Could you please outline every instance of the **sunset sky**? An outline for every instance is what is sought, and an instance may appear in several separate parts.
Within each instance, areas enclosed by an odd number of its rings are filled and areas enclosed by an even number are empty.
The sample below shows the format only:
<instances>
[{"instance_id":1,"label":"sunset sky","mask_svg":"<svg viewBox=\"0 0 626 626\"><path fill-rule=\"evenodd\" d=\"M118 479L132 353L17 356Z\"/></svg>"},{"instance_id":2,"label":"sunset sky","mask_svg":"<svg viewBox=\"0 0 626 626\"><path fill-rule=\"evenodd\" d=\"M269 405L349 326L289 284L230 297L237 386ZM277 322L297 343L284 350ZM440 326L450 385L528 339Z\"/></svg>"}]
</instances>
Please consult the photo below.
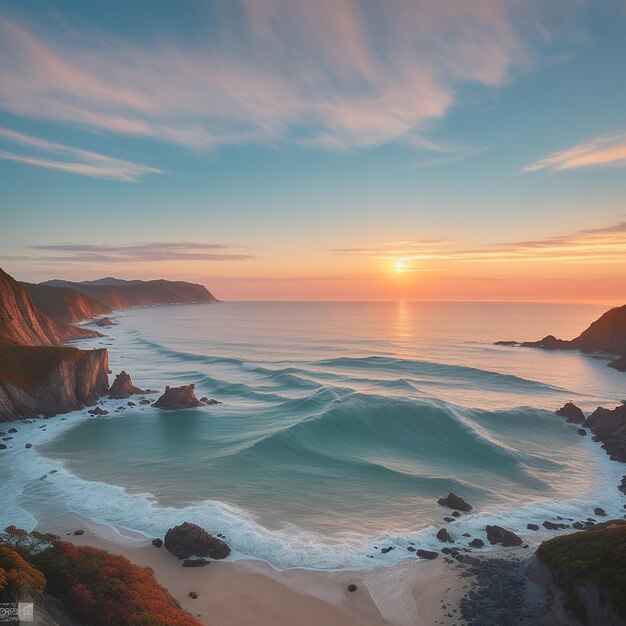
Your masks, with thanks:
<instances>
[{"instance_id":1,"label":"sunset sky","mask_svg":"<svg viewBox=\"0 0 626 626\"><path fill-rule=\"evenodd\" d=\"M0 266L20 280L166 277L203 283L221 299L596 300L626 302L626 0L509 0L366 0L66 1L3 0L0 11Z\"/></svg>"}]
</instances>

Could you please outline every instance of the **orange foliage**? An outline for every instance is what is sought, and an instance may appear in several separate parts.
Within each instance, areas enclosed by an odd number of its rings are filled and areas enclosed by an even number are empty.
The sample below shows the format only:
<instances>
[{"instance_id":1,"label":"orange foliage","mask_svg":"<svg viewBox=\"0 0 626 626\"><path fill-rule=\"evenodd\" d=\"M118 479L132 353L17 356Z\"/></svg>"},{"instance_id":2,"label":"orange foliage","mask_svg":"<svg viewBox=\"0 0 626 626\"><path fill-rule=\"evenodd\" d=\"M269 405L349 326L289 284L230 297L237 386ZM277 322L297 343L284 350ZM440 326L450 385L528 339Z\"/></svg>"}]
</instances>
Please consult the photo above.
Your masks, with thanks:
<instances>
[{"instance_id":1,"label":"orange foliage","mask_svg":"<svg viewBox=\"0 0 626 626\"><path fill-rule=\"evenodd\" d=\"M151 569L137 566L124 557L88 546L76 546L59 540L50 548L33 557L33 561L46 574L50 591L65 602L69 609L80 619L93 626L106 626L113 624L120 626L132 626L139 624L146 626L199 626L199 622L188 613L180 608L176 601L156 580Z\"/></svg>"},{"instance_id":2,"label":"orange foliage","mask_svg":"<svg viewBox=\"0 0 626 626\"><path fill-rule=\"evenodd\" d=\"M7 546L0 546L0 591L6 590L13 595L20 598L28 596L38 595L42 593L46 585L46 579L43 573L33 567L27 562L14 550Z\"/></svg>"}]
</instances>

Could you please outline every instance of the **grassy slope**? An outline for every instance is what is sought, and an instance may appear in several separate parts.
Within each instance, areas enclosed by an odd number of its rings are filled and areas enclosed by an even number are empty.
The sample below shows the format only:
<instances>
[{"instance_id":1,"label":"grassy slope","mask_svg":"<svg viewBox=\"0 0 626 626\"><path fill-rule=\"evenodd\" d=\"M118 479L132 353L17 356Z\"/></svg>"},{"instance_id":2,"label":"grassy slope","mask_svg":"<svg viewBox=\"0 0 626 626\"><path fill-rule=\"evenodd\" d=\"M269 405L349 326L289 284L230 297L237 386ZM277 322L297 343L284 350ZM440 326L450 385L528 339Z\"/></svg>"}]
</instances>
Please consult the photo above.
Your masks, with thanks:
<instances>
[{"instance_id":1,"label":"grassy slope","mask_svg":"<svg viewBox=\"0 0 626 626\"><path fill-rule=\"evenodd\" d=\"M567 596L569 607L575 615L583 619L587 616L584 605L576 591L576 587L586 581L590 581L606 591L616 611L621 617L626 618L626 522L618 521L604 524L590 530L552 539L543 543L537 551L537 556L552 569L559 585Z\"/></svg>"}]
</instances>

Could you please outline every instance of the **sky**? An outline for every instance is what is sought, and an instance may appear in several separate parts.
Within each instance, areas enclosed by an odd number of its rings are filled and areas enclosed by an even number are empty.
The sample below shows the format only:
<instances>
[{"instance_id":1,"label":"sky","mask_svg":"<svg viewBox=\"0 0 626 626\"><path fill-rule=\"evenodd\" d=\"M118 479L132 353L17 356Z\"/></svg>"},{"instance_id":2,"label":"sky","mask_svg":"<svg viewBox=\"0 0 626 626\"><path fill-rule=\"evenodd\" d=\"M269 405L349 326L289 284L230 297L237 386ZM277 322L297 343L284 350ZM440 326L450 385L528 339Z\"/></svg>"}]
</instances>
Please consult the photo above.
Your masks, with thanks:
<instances>
[{"instance_id":1,"label":"sky","mask_svg":"<svg viewBox=\"0 0 626 626\"><path fill-rule=\"evenodd\" d=\"M34 282L55 278L86 280L100 277L181 279L202 283L224 300L397 300L626 301L626 0L437 0L180 0L85 2L78 0L0 0L0 266L18 279Z\"/></svg>"}]
</instances>

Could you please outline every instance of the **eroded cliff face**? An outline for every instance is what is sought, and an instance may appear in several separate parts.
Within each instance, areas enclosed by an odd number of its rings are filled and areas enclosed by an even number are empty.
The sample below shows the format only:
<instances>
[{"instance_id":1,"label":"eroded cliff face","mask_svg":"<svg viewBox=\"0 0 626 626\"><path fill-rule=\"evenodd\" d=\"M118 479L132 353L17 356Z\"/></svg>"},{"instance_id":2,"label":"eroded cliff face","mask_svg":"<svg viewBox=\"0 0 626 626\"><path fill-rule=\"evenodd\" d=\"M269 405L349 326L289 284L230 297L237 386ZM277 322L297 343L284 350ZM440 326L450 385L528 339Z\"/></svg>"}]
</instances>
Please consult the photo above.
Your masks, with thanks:
<instances>
[{"instance_id":1,"label":"eroded cliff face","mask_svg":"<svg viewBox=\"0 0 626 626\"><path fill-rule=\"evenodd\" d=\"M75 327L50 317L37 306L22 286L10 276L0 269L0 341L24 345L38 345L45 346L60 345L67 341L74 339L99 336L95 331Z\"/></svg>"},{"instance_id":2,"label":"eroded cliff face","mask_svg":"<svg viewBox=\"0 0 626 626\"><path fill-rule=\"evenodd\" d=\"M106 349L88 350L81 350L74 348L43 348L24 346L3 347L10 350L15 358L26 363L26 370L15 373L5 372L0 375L0 421L7 421L40 415L49 416L65 413L95 404L98 398L108 391L108 354ZM40 355L41 350L49 353Z\"/></svg>"},{"instance_id":3,"label":"eroded cliff face","mask_svg":"<svg viewBox=\"0 0 626 626\"><path fill-rule=\"evenodd\" d=\"M75 327L51 317L38 307L23 287L10 276L0 269L0 421L41 415L49 416L78 409L92 404L108 390L108 354L105 349L85 350L61 346L68 340L102 335L94 331Z\"/></svg>"}]
</instances>

